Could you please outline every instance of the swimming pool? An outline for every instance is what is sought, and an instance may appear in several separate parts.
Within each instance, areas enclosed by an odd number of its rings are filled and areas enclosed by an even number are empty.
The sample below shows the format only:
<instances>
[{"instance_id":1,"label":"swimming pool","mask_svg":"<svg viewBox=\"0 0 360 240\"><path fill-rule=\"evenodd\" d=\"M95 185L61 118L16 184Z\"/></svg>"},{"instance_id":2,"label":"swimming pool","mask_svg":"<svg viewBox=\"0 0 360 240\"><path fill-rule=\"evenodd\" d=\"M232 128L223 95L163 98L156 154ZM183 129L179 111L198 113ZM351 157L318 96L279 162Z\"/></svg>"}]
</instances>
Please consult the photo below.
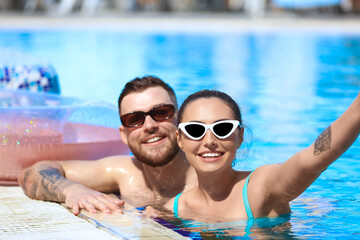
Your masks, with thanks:
<instances>
[{"instance_id":1,"label":"swimming pool","mask_svg":"<svg viewBox=\"0 0 360 240\"><path fill-rule=\"evenodd\" d=\"M172 85L177 93L181 103L189 93L205 88L222 90L234 97L242 108L245 122L253 131L253 143L248 156L243 160L240 153L235 168L250 170L264 164L283 162L293 154L313 142L320 132L341 114L352 102L360 88L360 33L301 31L230 31L219 33L210 31L197 33L193 32L130 31L89 29L85 30L77 29L1 29L0 34L0 51L5 48L24 53L40 60L48 60L58 72L62 94L66 96L97 99L116 104L117 97L125 82L135 77L150 74L157 75ZM279 228L261 228L256 231L260 236L269 238L280 237L306 239L321 239L358 238L360 231L360 207L359 203L360 171L357 163L360 156L360 144L358 139L351 148L325 172L320 177L316 182L291 204L293 212L289 221L290 226ZM7 63L16 60L7 58ZM232 237L221 235L223 239Z\"/></svg>"}]
</instances>

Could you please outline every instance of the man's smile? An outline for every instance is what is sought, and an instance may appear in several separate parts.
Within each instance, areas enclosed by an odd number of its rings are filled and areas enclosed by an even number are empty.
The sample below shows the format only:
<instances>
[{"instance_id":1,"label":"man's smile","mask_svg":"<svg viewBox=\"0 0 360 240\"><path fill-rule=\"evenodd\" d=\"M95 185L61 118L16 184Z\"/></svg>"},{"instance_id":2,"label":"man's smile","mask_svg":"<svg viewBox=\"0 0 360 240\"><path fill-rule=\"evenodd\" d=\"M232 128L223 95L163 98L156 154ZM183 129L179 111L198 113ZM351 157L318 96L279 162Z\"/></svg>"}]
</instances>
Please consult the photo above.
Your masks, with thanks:
<instances>
[{"instance_id":1,"label":"man's smile","mask_svg":"<svg viewBox=\"0 0 360 240\"><path fill-rule=\"evenodd\" d=\"M144 141L143 142L143 143L148 144L150 144L157 143L166 138L166 136L153 136L149 138Z\"/></svg>"}]
</instances>

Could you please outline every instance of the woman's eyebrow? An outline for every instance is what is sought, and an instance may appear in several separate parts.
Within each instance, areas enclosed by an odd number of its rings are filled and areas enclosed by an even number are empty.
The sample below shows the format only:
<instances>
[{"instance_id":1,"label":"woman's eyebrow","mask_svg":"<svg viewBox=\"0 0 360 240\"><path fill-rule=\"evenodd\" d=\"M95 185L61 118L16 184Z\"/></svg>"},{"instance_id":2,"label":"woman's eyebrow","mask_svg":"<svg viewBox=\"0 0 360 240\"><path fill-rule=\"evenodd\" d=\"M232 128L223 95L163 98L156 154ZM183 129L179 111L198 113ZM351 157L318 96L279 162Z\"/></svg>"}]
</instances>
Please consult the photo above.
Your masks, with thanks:
<instances>
[{"instance_id":1,"label":"woman's eyebrow","mask_svg":"<svg viewBox=\"0 0 360 240\"><path fill-rule=\"evenodd\" d=\"M229 119L223 118L225 119L221 119L214 121L214 123L226 120L231 120Z\"/></svg>"},{"instance_id":2,"label":"woman's eyebrow","mask_svg":"<svg viewBox=\"0 0 360 240\"><path fill-rule=\"evenodd\" d=\"M204 122L197 120L192 120L187 122L199 123L203 123L204 125ZM223 119L219 119L213 122L214 123L226 120L230 120L231 119L224 118Z\"/></svg>"},{"instance_id":3,"label":"woman's eyebrow","mask_svg":"<svg viewBox=\"0 0 360 240\"><path fill-rule=\"evenodd\" d=\"M203 123L203 122L196 120L190 120L192 121L187 121L190 122L199 123Z\"/></svg>"}]
</instances>

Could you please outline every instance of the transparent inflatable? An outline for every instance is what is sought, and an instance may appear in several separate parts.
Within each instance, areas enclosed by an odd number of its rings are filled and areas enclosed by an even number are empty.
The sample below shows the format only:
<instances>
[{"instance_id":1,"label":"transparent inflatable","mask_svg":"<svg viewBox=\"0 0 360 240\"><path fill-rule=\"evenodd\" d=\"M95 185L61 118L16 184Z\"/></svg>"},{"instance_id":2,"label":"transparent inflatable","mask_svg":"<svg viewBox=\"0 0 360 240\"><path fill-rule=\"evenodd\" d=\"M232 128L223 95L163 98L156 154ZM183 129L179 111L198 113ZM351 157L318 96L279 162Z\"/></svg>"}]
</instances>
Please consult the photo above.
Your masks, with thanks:
<instances>
[{"instance_id":1,"label":"transparent inflatable","mask_svg":"<svg viewBox=\"0 0 360 240\"><path fill-rule=\"evenodd\" d=\"M19 90L13 91L0 89L0 185L16 185L18 175L24 168L42 160L93 160L112 155L129 154L130 152L127 146L121 141L118 129L120 123L116 107L107 103L91 101L84 101L74 98L69 98L47 93L33 93Z\"/></svg>"}]
</instances>

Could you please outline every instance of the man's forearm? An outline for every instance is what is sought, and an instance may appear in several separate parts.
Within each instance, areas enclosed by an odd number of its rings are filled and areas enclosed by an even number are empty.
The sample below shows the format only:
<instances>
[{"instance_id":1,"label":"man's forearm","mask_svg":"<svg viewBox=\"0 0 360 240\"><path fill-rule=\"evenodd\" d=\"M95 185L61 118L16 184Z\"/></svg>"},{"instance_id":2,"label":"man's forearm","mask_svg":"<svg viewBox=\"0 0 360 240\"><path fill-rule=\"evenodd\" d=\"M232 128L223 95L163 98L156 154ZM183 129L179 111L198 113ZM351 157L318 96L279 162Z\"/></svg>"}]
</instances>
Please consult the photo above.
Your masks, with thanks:
<instances>
[{"instance_id":1,"label":"man's forearm","mask_svg":"<svg viewBox=\"0 0 360 240\"><path fill-rule=\"evenodd\" d=\"M22 188L25 194L31 198L42 200L61 202L65 202L64 189L69 186L77 183L67 179L64 176L64 172L60 164L56 163L51 163L47 164L43 163L39 163L24 170L20 176L18 181Z\"/></svg>"}]
</instances>

